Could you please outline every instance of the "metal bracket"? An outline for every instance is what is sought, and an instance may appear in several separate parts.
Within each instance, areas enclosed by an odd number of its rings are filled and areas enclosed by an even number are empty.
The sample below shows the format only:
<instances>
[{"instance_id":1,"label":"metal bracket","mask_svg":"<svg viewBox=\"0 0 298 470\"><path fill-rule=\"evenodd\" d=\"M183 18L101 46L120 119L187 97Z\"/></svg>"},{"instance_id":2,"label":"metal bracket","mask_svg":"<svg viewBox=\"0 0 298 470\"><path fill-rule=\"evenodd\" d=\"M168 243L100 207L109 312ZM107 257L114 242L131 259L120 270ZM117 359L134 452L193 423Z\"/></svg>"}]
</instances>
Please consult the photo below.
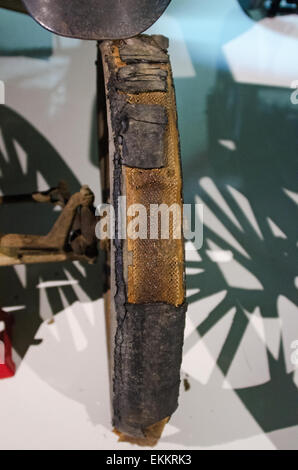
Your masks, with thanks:
<instances>
[{"instance_id":1,"label":"metal bracket","mask_svg":"<svg viewBox=\"0 0 298 470\"><path fill-rule=\"evenodd\" d=\"M5 196L1 198L0 203L5 204L28 202L50 203L63 207L62 211L50 232L45 236L14 234L0 234L0 266L49 262L55 262L69 260L86 260L89 262L94 262L97 255L97 240L95 234L95 225L97 221L94 208L94 195L88 186L83 186L79 192L70 197L65 184L61 182L58 187L42 193L33 193L29 195L11 196Z\"/></svg>"}]
</instances>

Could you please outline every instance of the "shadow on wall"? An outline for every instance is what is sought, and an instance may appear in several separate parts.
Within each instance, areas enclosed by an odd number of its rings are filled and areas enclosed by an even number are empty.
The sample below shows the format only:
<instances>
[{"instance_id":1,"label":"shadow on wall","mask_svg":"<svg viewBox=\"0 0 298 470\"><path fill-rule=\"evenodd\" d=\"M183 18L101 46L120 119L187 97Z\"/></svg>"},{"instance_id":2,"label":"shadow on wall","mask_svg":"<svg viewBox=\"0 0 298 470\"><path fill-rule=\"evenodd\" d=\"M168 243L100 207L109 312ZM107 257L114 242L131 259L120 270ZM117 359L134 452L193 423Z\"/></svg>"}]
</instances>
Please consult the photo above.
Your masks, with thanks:
<instances>
[{"instance_id":1,"label":"shadow on wall","mask_svg":"<svg viewBox=\"0 0 298 470\"><path fill-rule=\"evenodd\" d=\"M204 247L187 262L191 331L187 335L184 352L184 371L190 375L191 390L181 397L181 406L171 422L180 431L168 437L168 441L190 446L209 446L253 436L257 431L256 423L267 433L298 425L298 385L296 367L291 360L293 341L298 339L297 250L298 231L297 226L298 181L297 147L298 108L290 102L291 89L235 83L220 52L218 58L219 70L211 93L202 94L200 68L197 64L196 79L177 80L177 90L185 100L203 103L207 116L208 141L206 150L188 156L184 162L185 202L204 203ZM198 121L193 122L191 113L182 108L182 147L184 139L184 129L198 125ZM242 402L252 417L251 426L243 414ZM270 438L277 448L284 446L273 433ZM294 442L287 442L287 448L297 448L297 434ZM193 366L197 362L197 371Z\"/></svg>"},{"instance_id":2,"label":"shadow on wall","mask_svg":"<svg viewBox=\"0 0 298 470\"><path fill-rule=\"evenodd\" d=\"M16 320L14 331L14 347L19 357L23 358L31 345L36 343L34 338L43 321L52 320L54 315L80 300L85 301L96 300L102 296L101 271L98 264L94 265L76 263L36 265L15 268L11 267L1 268L0 273L0 294L2 307L24 307L15 316ZM49 187L55 187L60 179L68 182L72 192L79 190L80 184L70 169L49 142L31 125L17 113L5 106L0 106L0 128L2 138L0 142L0 188L3 195L29 193L37 189L40 176ZM20 233L45 234L49 231L57 216L52 207L47 205L35 205L26 204L13 206L0 206L1 233ZM42 283L53 282L57 282L57 286L42 290L48 301L43 301L44 309L40 312L41 296L41 290L37 287ZM76 280L80 287L79 292L71 281Z\"/></svg>"},{"instance_id":3,"label":"shadow on wall","mask_svg":"<svg viewBox=\"0 0 298 470\"><path fill-rule=\"evenodd\" d=\"M30 368L53 389L84 405L92 422L96 425L103 424L109 428L110 422L107 386L108 381L104 335L105 322L101 302L94 302L102 297L103 288L102 267L102 252L96 266L78 262L70 263L9 267L0 269L0 305L8 308L15 318L13 342L18 367L25 355ZM78 191L83 183L89 183L99 199L101 192L98 172L82 175L82 181L78 180L71 168L46 138L22 116L7 106L0 106L0 191L4 194L30 193L35 190L55 187L60 180L66 180L72 193ZM20 85L23 76L10 79L10 87L16 86L22 109L30 109L32 99L37 100L42 123L51 127L51 119L55 119L55 127L65 129L65 145L82 164L85 158L77 148L78 139L82 139L80 120L75 120L71 126L67 125L70 108L73 116L81 113L89 122L88 107L83 100L71 100L79 91L83 95L91 90L89 76L94 67L89 55L85 53L86 43L82 43L77 47L69 47L65 52L58 41L55 59L49 72L58 67L57 79L50 90L42 87L34 88L32 93ZM51 54L51 50L39 46L52 44L53 36L25 16L9 13L10 17L5 24L10 25L9 34L2 27L0 38L0 55L22 55L42 60ZM52 226L57 216L52 206L41 205L0 206L0 232L46 234ZM92 112L92 125L90 129L90 158L94 165L98 166L97 156L96 103ZM30 21L30 28L37 28L36 35L28 32L23 42L21 35L22 27L16 28L20 33L15 38L11 36L17 17L23 24ZM51 102L60 109L55 118L48 113ZM47 79L47 64L43 66L44 74L37 72L44 84ZM34 75L34 63L26 61L33 64L33 70L28 73L28 78ZM32 346L38 346L38 353L34 354ZM0 10L0 18L3 22L4 12ZM60 68L67 71L66 75L61 74ZM78 70L84 70L83 74L78 75ZM58 93L62 87L62 96ZM74 133L78 138L72 139ZM74 81L73 76L79 77Z\"/></svg>"}]
</instances>

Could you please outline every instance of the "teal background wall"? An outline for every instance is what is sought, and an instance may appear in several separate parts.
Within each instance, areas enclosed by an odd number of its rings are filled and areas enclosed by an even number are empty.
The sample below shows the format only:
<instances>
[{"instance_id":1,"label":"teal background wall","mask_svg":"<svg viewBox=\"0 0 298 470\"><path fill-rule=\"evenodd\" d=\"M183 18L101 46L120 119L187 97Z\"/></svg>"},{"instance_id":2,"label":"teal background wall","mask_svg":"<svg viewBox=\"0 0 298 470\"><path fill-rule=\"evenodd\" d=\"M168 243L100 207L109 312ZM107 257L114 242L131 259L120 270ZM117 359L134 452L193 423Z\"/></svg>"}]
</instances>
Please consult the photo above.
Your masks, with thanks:
<instances>
[{"instance_id":1,"label":"teal background wall","mask_svg":"<svg viewBox=\"0 0 298 470\"><path fill-rule=\"evenodd\" d=\"M49 57L52 51L52 34L43 29L29 17L23 14L7 11L1 8L0 25L1 36L0 39L0 49L1 55L24 55L42 58Z\"/></svg>"}]
</instances>

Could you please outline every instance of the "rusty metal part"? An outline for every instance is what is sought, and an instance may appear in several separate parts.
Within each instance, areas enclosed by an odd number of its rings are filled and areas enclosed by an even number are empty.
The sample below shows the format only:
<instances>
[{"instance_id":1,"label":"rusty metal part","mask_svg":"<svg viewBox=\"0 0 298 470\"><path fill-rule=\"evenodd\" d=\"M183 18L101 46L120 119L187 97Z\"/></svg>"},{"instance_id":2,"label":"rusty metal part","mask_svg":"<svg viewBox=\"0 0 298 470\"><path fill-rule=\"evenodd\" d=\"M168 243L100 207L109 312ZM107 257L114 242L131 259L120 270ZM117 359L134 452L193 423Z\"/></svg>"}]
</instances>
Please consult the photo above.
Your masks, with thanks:
<instances>
[{"instance_id":1,"label":"rusty metal part","mask_svg":"<svg viewBox=\"0 0 298 470\"><path fill-rule=\"evenodd\" d=\"M51 262L64 261L70 259L85 259L91 262L95 260L97 252L96 248L95 227L96 219L94 213L94 195L87 186L83 186L79 192L70 197L60 215L48 235L44 236L13 234L4 234L0 235L0 266L16 264L26 264L44 262ZM61 196L60 191L55 190L42 197L50 199L52 197ZM79 234L79 240L75 241L78 237L73 236L75 232ZM55 200L58 204L62 202Z\"/></svg>"},{"instance_id":2,"label":"rusty metal part","mask_svg":"<svg viewBox=\"0 0 298 470\"><path fill-rule=\"evenodd\" d=\"M9 256L5 255L0 252L0 267L14 266L19 265L39 264L54 263L59 263L69 261L91 261L85 256L80 256L76 255L72 252L65 252L57 253L51 252L49 253L40 251L40 252L33 253L23 254L19 257L18 255L14 256Z\"/></svg>"},{"instance_id":3,"label":"rusty metal part","mask_svg":"<svg viewBox=\"0 0 298 470\"><path fill-rule=\"evenodd\" d=\"M52 188L46 191L42 192L34 192L29 194L15 195L8 195L0 196L0 205L14 204L29 203L48 203L52 204L56 206L64 207L71 196L66 183L62 181L56 188Z\"/></svg>"},{"instance_id":4,"label":"rusty metal part","mask_svg":"<svg viewBox=\"0 0 298 470\"><path fill-rule=\"evenodd\" d=\"M98 219L95 215L95 210L93 205L89 205L80 207L76 215L72 228L72 233L70 241L70 245L72 249L73 253L79 256L83 255L88 257L90 259L95 259L97 255L97 247L98 241L95 235L95 227Z\"/></svg>"},{"instance_id":5,"label":"rusty metal part","mask_svg":"<svg viewBox=\"0 0 298 470\"><path fill-rule=\"evenodd\" d=\"M117 39L132 37L146 30L160 17L167 7L171 0L131 0L90 0L86 1L78 0L22 0L35 20L45 28L59 35L64 36L90 40Z\"/></svg>"}]
</instances>

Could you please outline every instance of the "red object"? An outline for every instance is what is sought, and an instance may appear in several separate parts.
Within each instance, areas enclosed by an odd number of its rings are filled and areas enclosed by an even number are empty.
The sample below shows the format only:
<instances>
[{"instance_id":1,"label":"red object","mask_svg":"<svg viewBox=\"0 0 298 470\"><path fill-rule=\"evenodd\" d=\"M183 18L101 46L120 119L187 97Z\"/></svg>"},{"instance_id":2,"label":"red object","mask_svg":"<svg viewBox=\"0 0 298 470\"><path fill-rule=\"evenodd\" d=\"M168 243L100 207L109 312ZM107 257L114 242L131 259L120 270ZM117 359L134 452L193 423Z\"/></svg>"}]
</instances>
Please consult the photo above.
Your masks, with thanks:
<instances>
[{"instance_id":1,"label":"red object","mask_svg":"<svg viewBox=\"0 0 298 470\"><path fill-rule=\"evenodd\" d=\"M4 312L0 308L0 322L4 323L5 327L4 331L0 332L0 379L10 378L14 376L16 371L16 367L13 361L12 356L12 337L13 317Z\"/></svg>"}]
</instances>

